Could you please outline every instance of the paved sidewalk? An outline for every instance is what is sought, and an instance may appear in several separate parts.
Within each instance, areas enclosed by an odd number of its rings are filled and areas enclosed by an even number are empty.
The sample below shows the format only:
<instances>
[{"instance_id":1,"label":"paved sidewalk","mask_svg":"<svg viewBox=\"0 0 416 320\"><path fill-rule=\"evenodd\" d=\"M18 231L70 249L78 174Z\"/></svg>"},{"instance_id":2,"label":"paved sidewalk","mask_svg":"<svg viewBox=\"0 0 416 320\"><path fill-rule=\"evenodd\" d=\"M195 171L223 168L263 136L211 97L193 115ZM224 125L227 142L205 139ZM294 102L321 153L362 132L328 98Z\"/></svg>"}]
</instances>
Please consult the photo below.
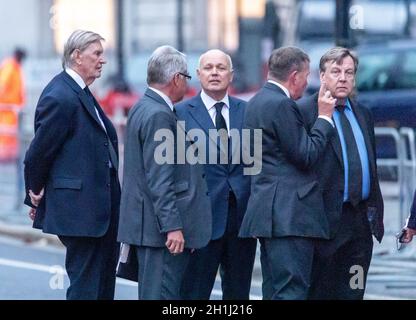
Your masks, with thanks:
<instances>
[{"instance_id":1,"label":"paved sidewalk","mask_svg":"<svg viewBox=\"0 0 416 320\"><path fill-rule=\"evenodd\" d=\"M398 191L397 185L393 183L382 183L382 189L385 206L385 217L384 221L386 234L381 244L375 241L372 262L370 268L365 299L416 299L416 241L412 242L403 251L397 252L394 233L400 230L402 223L399 218ZM9 194L0 194L0 202L7 204L5 209L0 210L0 235L4 235L21 239L26 242L34 242L41 241L46 244L50 244L62 247L62 245L56 236L45 234L38 230L33 229L31 225L31 221L28 216L28 207L22 205L17 211L13 206L16 197L9 192ZM253 274L253 282L261 283L261 272L258 252L256 259L255 268Z\"/></svg>"}]
</instances>

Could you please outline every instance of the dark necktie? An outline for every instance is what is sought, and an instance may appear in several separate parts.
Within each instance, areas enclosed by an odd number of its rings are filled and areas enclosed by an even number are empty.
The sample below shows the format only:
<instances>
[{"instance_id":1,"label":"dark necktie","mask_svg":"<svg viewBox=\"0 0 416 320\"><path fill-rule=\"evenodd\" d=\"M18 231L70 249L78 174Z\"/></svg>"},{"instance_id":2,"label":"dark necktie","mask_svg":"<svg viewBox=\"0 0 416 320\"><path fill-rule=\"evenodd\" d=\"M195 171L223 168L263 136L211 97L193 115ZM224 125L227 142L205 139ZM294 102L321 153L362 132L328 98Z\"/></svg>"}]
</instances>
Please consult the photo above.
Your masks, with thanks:
<instances>
[{"instance_id":1,"label":"dark necktie","mask_svg":"<svg viewBox=\"0 0 416 320\"><path fill-rule=\"evenodd\" d=\"M225 105L223 102L219 102L214 105L216 110L216 113L215 122L217 130L224 129L228 132L226 122L221 112L224 105Z\"/></svg>"},{"instance_id":2,"label":"dark necktie","mask_svg":"<svg viewBox=\"0 0 416 320\"><path fill-rule=\"evenodd\" d=\"M346 106L338 106L336 107L339 112L340 120L341 124L347 151L348 167L348 190L349 200L354 207L362 200L362 169L360 156L351 125L349 121L344 112Z\"/></svg>"},{"instance_id":3,"label":"dark necktie","mask_svg":"<svg viewBox=\"0 0 416 320\"><path fill-rule=\"evenodd\" d=\"M111 142L105 127L104 128L104 129L106 133L108 142L107 141L109 155L112 167L118 170L118 164L117 155L113 145ZM91 103L97 111L98 111L94 101L93 95L92 94L87 85L84 89L84 91L89 99ZM102 119L100 119L100 117L97 113L97 118L99 118L104 126L104 123Z\"/></svg>"},{"instance_id":4,"label":"dark necktie","mask_svg":"<svg viewBox=\"0 0 416 320\"><path fill-rule=\"evenodd\" d=\"M229 149L228 132L226 122L221 112L224 105L225 105L223 102L219 102L214 105L216 110L215 124L216 126L217 131L219 131L219 135L221 143L219 151L220 150L226 150L226 156L225 162L221 162L221 158L220 154L222 154L222 152L218 152L218 156L217 161L218 164L227 164L228 162L228 153ZM218 130L223 129L225 130L220 131Z\"/></svg>"}]
</instances>

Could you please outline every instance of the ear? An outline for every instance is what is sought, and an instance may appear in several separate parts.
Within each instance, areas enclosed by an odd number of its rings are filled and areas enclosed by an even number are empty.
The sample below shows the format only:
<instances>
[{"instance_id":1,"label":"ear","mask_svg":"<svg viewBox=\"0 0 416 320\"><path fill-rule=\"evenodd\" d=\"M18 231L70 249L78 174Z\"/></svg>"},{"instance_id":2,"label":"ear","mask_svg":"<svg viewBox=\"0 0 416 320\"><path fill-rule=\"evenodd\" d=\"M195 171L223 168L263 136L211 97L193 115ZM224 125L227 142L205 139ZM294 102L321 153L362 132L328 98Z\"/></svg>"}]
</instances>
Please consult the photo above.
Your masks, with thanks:
<instances>
[{"instance_id":1,"label":"ear","mask_svg":"<svg viewBox=\"0 0 416 320\"><path fill-rule=\"evenodd\" d=\"M298 76L298 71L294 70L289 76L288 79L289 83L293 85L296 85Z\"/></svg>"},{"instance_id":2,"label":"ear","mask_svg":"<svg viewBox=\"0 0 416 320\"><path fill-rule=\"evenodd\" d=\"M233 81L234 73L233 69L231 72L230 81L231 83Z\"/></svg>"},{"instance_id":3,"label":"ear","mask_svg":"<svg viewBox=\"0 0 416 320\"><path fill-rule=\"evenodd\" d=\"M79 49L75 49L72 54L73 61L75 61L77 65L80 65L82 63L81 59L82 55L81 51Z\"/></svg>"},{"instance_id":4,"label":"ear","mask_svg":"<svg viewBox=\"0 0 416 320\"><path fill-rule=\"evenodd\" d=\"M324 72L320 71L320 80L321 84L323 82L325 82L324 77L325 72L324 74Z\"/></svg>"},{"instance_id":5,"label":"ear","mask_svg":"<svg viewBox=\"0 0 416 320\"><path fill-rule=\"evenodd\" d=\"M173 78L172 80L176 88L177 87L178 87L180 83L180 75L177 73L176 73Z\"/></svg>"}]
</instances>

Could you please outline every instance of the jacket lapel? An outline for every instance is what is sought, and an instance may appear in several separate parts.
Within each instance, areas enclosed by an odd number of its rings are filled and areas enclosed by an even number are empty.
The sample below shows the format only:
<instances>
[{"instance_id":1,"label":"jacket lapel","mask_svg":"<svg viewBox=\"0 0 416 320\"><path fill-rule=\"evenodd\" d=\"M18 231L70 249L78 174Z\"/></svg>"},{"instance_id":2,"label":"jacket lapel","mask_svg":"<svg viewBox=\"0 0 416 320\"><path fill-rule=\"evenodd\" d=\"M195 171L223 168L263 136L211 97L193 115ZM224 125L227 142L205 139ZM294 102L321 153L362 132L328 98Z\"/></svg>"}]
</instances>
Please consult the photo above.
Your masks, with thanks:
<instances>
[{"instance_id":1,"label":"jacket lapel","mask_svg":"<svg viewBox=\"0 0 416 320\"><path fill-rule=\"evenodd\" d=\"M196 97L191 101L189 105L190 105L189 112L192 117L205 132L208 136L209 134L209 129L216 129L212 120L199 94L197 97Z\"/></svg>"},{"instance_id":2,"label":"jacket lapel","mask_svg":"<svg viewBox=\"0 0 416 320\"><path fill-rule=\"evenodd\" d=\"M370 170L371 178L373 178L375 174L376 170L375 172L376 165L374 157L372 156L374 153L373 146L370 140L370 133L367 122L363 113L359 107L357 107L355 103L353 103L350 99L350 103L357 120L361 129L364 139L367 150L368 158L370 166Z\"/></svg>"},{"instance_id":3,"label":"jacket lapel","mask_svg":"<svg viewBox=\"0 0 416 320\"><path fill-rule=\"evenodd\" d=\"M97 116L94 105L93 104L90 100L87 95L77 83L64 71L60 74L62 75L64 80L77 94L82 103L83 107L87 110L88 113L101 129L101 130L105 131L100 122Z\"/></svg>"},{"instance_id":4,"label":"jacket lapel","mask_svg":"<svg viewBox=\"0 0 416 320\"><path fill-rule=\"evenodd\" d=\"M244 113L240 111L244 110L239 106L240 102L236 101L233 97L229 97L230 104L229 109L229 116L230 130L232 129L236 129L239 131L240 135L240 153L241 155L242 144L241 146L242 140L242 129ZM234 143L232 135L229 140L230 145L229 148L229 161L230 165L234 156L234 158L240 155L234 153L235 151L235 153L239 150L234 150L233 145L233 144Z\"/></svg>"}]
</instances>

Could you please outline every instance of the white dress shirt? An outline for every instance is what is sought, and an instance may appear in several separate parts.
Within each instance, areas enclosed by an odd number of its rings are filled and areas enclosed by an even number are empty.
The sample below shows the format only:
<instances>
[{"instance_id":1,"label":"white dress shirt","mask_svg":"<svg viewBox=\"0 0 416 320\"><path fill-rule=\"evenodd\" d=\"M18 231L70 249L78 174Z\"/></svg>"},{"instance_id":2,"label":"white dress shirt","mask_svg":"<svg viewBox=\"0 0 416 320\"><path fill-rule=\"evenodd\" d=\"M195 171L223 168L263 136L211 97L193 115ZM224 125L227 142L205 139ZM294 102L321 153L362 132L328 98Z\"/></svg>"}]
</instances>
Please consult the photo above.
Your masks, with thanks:
<instances>
[{"instance_id":1,"label":"white dress shirt","mask_svg":"<svg viewBox=\"0 0 416 320\"><path fill-rule=\"evenodd\" d=\"M167 103L171 110L173 111L174 107L174 106L170 98L165 94L161 91L152 87L149 87L149 89L150 89L156 93L160 96L161 96L163 100Z\"/></svg>"},{"instance_id":2,"label":"white dress shirt","mask_svg":"<svg viewBox=\"0 0 416 320\"><path fill-rule=\"evenodd\" d=\"M228 94L226 94L222 100L218 101L215 100L209 96L202 89L201 94L201 98L206 108L215 127L216 110L215 105L215 104L221 102L225 103L224 104L221 114L225 120L227 127L228 134L230 135L230 128L229 109L230 107Z\"/></svg>"},{"instance_id":3,"label":"white dress shirt","mask_svg":"<svg viewBox=\"0 0 416 320\"><path fill-rule=\"evenodd\" d=\"M83 90L85 89L86 85L84 81L81 77L77 72L70 68L66 68L65 71ZM107 133L105 125L95 105L94 104L94 108L97 116L102 126Z\"/></svg>"}]
</instances>

